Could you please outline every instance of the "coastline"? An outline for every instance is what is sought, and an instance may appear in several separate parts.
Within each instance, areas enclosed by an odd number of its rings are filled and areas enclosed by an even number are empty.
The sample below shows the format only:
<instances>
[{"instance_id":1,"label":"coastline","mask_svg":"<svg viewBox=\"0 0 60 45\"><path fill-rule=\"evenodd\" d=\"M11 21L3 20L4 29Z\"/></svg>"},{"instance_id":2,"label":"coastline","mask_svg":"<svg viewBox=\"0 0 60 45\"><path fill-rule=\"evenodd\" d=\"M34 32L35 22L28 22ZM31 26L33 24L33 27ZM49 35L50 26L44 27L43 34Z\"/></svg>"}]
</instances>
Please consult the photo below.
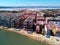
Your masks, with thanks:
<instances>
[{"instance_id":1,"label":"coastline","mask_svg":"<svg viewBox=\"0 0 60 45\"><path fill-rule=\"evenodd\" d=\"M39 41L44 42L50 45L60 45L60 37L58 42L57 40L56 42L56 37L51 36L50 38L46 38L46 37L40 34L36 34L35 32L31 34L28 34L28 32L24 30L20 30L19 32L19 29L11 28L0 27L0 29L5 30L6 30L18 33L19 34L21 34L33 39Z\"/></svg>"}]
</instances>

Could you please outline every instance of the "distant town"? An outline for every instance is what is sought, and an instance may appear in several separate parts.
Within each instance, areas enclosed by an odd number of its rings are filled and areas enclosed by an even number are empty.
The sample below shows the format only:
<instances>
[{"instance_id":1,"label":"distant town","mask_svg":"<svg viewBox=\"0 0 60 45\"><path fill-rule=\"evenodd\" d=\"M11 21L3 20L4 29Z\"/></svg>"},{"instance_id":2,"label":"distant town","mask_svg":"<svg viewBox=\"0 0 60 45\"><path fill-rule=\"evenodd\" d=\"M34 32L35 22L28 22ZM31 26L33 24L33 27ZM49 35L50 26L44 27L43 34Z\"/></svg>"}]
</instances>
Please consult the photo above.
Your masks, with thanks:
<instances>
[{"instance_id":1,"label":"distant town","mask_svg":"<svg viewBox=\"0 0 60 45\"><path fill-rule=\"evenodd\" d=\"M27 23L30 22L30 23L29 23L31 27L33 25L33 23L37 23L39 21L43 21L43 22L47 20L47 22L54 22L55 24L55 22L60 24L60 10L58 9L52 9L38 10L33 10L25 9L25 10L13 11L15 10L11 11L6 11L0 10L0 19L4 20L5 21L5 22L4 22L2 22L3 24L1 24L1 22L0 23L1 26L5 26L11 28L15 27L13 28L19 28L24 27L24 29L26 25L27 27ZM7 23L5 25L4 23L5 23L6 22ZM30 24L31 22L32 24ZM23 26L22 27L22 25L23 25ZM59 31L59 30L58 29L58 31Z\"/></svg>"},{"instance_id":2,"label":"distant town","mask_svg":"<svg viewBox=\"0 0 60 45\"><path fill-rule=\"evenodd\" d=\"M23 34L25 34L26 32L28 32L28 34L32 34L32 33L40 34L46 36L46 38L50 38L50 36L54 36L55 37L56 36L56 37L60 37L60 9L43 9L41 10L41 9L40 10L38 9L37 10L34 10L34 9L22 9L22 10L18 10L19 11L11 10L10 12L9 10L0 10L0 27L3 27L8 29L8 28L15 28L15 29L19 29L17 31L23 30L24 33ZM56 40L59 41L59 39ZM29 37L30 35L28 35ZM14 31L16 31L14 30ZM37 39L35 38L35 39ZM23 29L24 29L24 30ZM25 32L24 31L25 31ZM27 34L26 34L27 35Z\"/></svg>"}]
</instances>

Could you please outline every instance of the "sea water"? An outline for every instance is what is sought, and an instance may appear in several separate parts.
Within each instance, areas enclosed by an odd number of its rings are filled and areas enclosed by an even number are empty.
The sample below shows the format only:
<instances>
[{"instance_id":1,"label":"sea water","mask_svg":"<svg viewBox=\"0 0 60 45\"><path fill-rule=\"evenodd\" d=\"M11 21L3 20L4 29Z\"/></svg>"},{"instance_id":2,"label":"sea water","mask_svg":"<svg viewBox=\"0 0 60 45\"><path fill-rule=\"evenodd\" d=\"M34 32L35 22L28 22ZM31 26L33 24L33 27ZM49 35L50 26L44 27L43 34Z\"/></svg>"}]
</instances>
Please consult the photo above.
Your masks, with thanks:
<instances>
[{"instance_id":1,"label":"sea water","mask_svg":"<svg viewBox=\"0 0 60 45\"><path fill-rule=\"evenodd\" d=\"M17 33L4 30L0 30L0 45L47 45L47 44L40 42L37 41L29 38L25 36L18 34Z\"/></svg>"}]
</instances>

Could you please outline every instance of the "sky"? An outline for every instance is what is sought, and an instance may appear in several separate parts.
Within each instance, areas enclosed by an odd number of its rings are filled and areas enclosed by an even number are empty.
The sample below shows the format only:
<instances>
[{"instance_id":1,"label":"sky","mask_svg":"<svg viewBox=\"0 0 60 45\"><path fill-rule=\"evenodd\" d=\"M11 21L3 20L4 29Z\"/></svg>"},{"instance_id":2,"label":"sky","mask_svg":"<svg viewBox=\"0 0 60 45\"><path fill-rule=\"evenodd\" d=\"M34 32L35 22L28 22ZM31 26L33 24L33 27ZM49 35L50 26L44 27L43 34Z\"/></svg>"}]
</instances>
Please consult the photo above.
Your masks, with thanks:
<instances>
[{"instance_id":1,"label":"sky","mask_svg":"<svg viewBox=\"0 0 60 45\"><path fill-rule=\"evenodd\" d=\"M60 0L0 0L0 6L60 6Z\"/></svg>"}]
</instances>

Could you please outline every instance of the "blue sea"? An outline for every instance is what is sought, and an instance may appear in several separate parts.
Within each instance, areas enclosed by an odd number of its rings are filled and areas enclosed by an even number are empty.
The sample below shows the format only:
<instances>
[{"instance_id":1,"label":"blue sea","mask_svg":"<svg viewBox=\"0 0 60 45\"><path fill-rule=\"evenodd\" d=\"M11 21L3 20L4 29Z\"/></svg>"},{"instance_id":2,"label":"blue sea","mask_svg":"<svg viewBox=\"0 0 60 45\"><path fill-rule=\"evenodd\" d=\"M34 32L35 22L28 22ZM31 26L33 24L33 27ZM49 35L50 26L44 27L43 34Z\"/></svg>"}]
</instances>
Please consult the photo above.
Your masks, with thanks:
<instances>
[{"instance_id":1,"label":"blue sea","mask_svg":"<svg viewBox=\"0 0 60 45\"><path fill-rule=\"evenodd\" d=\"M20 10L29 9L39 10L40 8L40 10L45 9L60 9L60 6L0 6L0 10L18 10L16 11Z\"/></svg>"}]
</instances>

